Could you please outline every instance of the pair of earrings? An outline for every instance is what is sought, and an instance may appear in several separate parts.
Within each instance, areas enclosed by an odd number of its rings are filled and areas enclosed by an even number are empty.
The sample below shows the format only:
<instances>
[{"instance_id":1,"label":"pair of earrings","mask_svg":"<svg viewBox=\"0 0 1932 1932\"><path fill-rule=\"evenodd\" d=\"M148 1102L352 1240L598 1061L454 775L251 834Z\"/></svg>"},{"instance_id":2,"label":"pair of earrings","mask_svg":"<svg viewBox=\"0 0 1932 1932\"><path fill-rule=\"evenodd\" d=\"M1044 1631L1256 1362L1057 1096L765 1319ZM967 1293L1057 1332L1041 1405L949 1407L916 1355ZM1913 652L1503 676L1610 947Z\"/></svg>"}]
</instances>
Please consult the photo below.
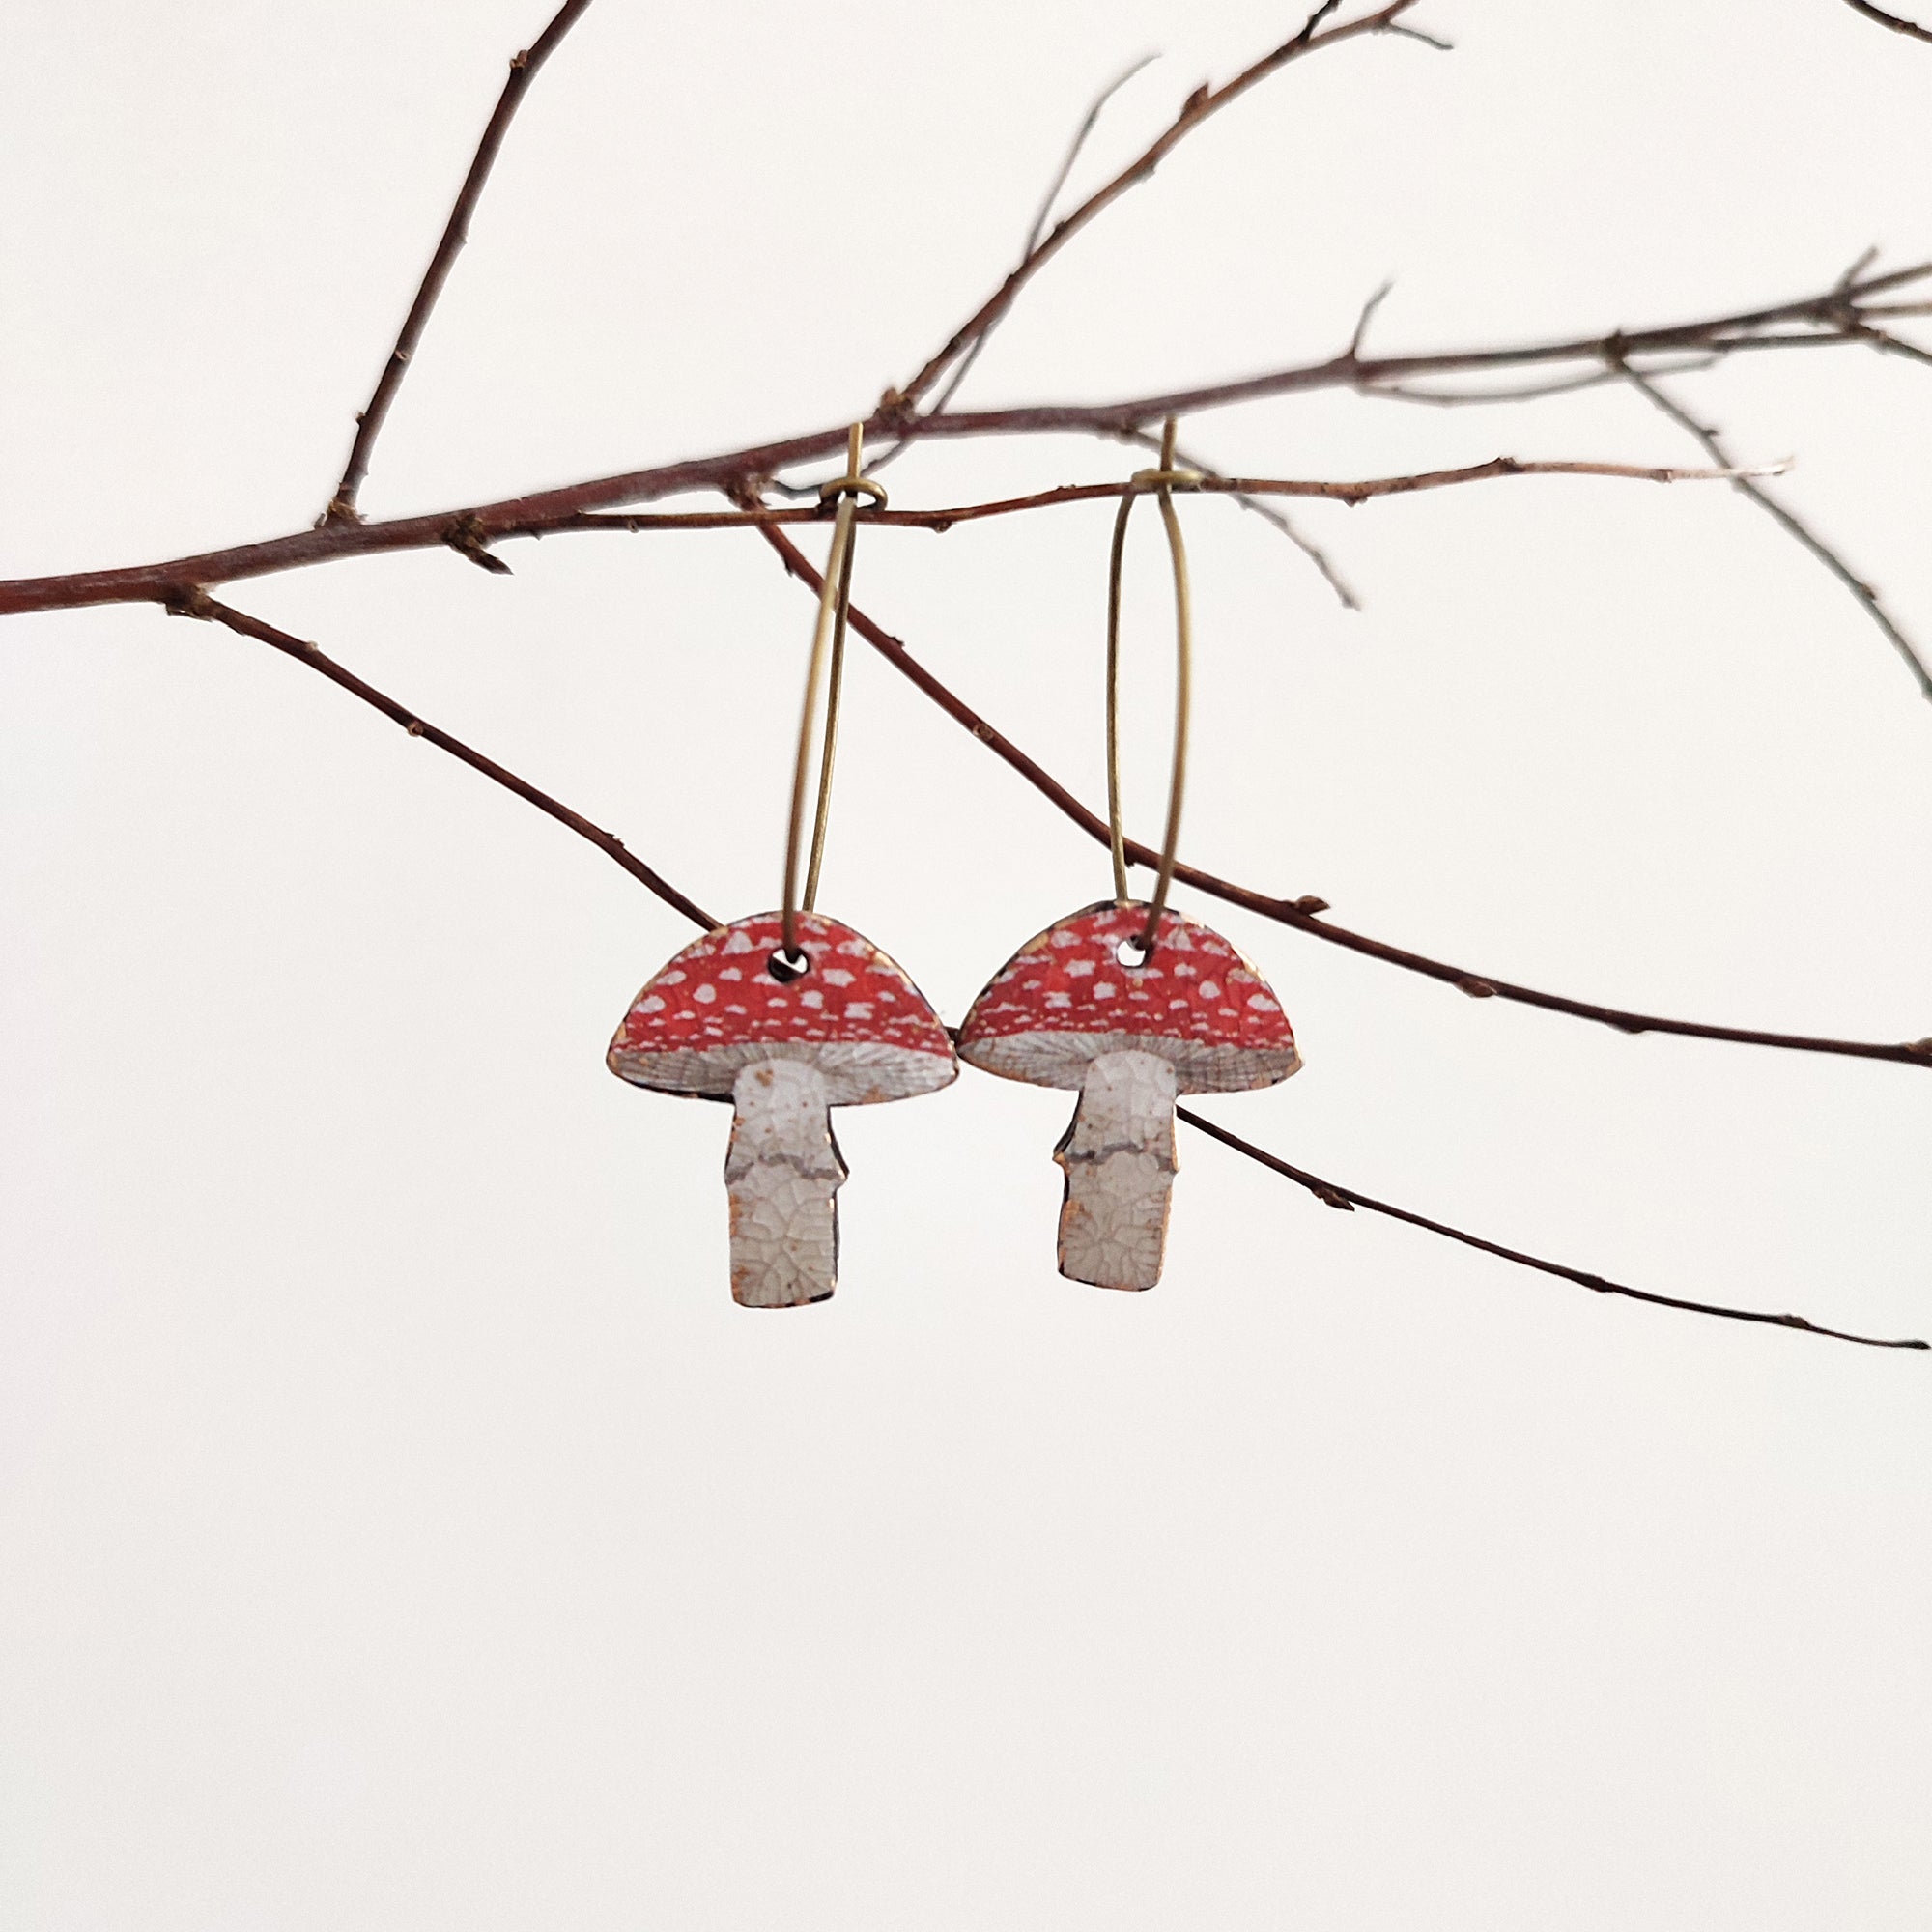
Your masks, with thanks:
<instances>
[{"instance_id":1,"label":"pair of earrings","mask_svg":"<svg viewBox=\"0 0 1932 1932\"><path fill-rule=\"evenodd\" d=\"M792 794L782 910L751 916L707 933L669 961L636 996L608 1051L611 1070L637 1086L734 1103L726 1167L733 1297L744 1306L791 1307L829 1298L837 1285L838 1192L847 1175L830 1122L830 1108L899 1100L951 1085L961 1060L999 1076L1079 1093L1073 1121L1053 1153L1065 1174L1058 1266L1069 1279L1140 1291L1158 1281L1175 1167L1174 1108L1179 1094L1264 1088L1287 1078L1301 1065L1286 1014L1260 974L1226 939L1167 908L1184 787L1191 674L1191 621L1185 554L1171 493L1200 479L1173 467L1173 422L1167 424L1159 469L1136 473L1116 519L1111 557L1108 623L1107 755L1114 896L1064 918L1027 943L980 992L953 1039L904 970L868 940L814 909L829 805L859 496L884 502L881 487L860 474L860 429L852 430L847 474L822 487L838 501L808 676ZM1139 492L1155 493L1168 535L1176 589L1178 660L1175 746L1165 840L1152 900L1129 899L1120 800L1118 742L1119 631L1122 562L1129 514ZM828 642L831 668L813 830L803 895L798 891L806 783Z\"/></svg>"}]
</instances>

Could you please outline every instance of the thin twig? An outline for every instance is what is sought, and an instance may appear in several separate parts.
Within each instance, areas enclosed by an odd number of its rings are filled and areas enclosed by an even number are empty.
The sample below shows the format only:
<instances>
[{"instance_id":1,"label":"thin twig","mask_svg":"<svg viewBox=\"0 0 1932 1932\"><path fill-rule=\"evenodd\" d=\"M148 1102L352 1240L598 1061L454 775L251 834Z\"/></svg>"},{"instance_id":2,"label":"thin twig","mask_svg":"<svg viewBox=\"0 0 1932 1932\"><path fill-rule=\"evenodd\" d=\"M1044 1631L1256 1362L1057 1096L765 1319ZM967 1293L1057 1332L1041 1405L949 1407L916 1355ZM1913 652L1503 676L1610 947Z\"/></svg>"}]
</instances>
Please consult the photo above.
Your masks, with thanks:
<instances>
[{"instance_id":1,"label":"thin twig","mask_svg":"<svg viewBox=\"0 0 1932 1932\"><path fill-rule=\"evenodd\" d=\"M1894 32L1932 44L1932 27L1923 26L1885 11L1873 4L1871 0L1845 0L1855 12Z\"/></svg>"},{"instance_id":2,"label":"thin twig","mask_svg":"<svg viewBox=\"0 0 1932 1932\"><path fill-rule=\"evenodd\" d=\"M1740 472L1729 479L1733 487L1763 510L1847 588L1905 662L1926 698L1932 701L1932 668L1885 609L1875 589L1808 526L1748 475ZM1699 443L1719 465L1728 460L1717 432L1690 415L1650 379L1622 364L1619 371L1631 386Z\"/></svg>"},{"instance_id":3,"label":"thin twig","mask_svg":"<svg viewBox=\"0 0 1932 1932\"><path fill-rule=\"evenodd\" d=\"M1331 944L1453 986L1471 998L1496 998L1596 1023L1629 1035L1652 1033L1932 1067L1932 1037L1903 1043L1861 1041L1692 1022L1611 1008L1528 987L1426 956L1328 923L1320 917L1328 902L1312 895L1295 899L1272 897L1181 862L1175 867L1175 878L1204 893ZM854 604L849 611L850 626L897 670L1018 774L1073 823L1103 846L1111 843L1109 825L916 659L904 645ZM780 527L765 524L761 532L791 575L817 596L821 585L818 572ZM1131 838L1124 845L1129 861L1144 867L1157 868L1160 854Z\"/></svg>"},{"instance_id":4,"label":"thin twig","mask_svg":"<svg viewBox=\"0 0 1932 1932\"><path fill-rule=\"evenodd\" d=\"M185 582L207 586L315 564L344 553L325 549L318 554L311 540L353 535L352 554L448 546L486 568L506 569L485 547L501 540L596 530L653 531L826 522L824 506L690 512L602 512L556 507L559 492L469 512L368 525L346 525L268 543L114 571L0 582L0 614L166 598ZM1737 474L1777 474L1783 466L1742 471L1504 457L1450 469L1342 481L1203 475L1200 492L1248 497L1282 496L1358 504L1372 499L1509 477L1570 474L1662 483L1730 480ZM1022 497L922 510L867 508L862 518L867 525L943 532L960 524L1123 496L1134 487L1129 481L1061 486ZM515 514L541 503L541 514Z\"/></svg>"},{"instance_id":5,"label":"thin twig","mask_svg":"<svg viewBox=\"0 0 1932 1932\"><path fill-rule=\"evenodd\" d=\"M1232 477L1200 468L1177 449L1177 459L1197 471L1200 481L1187 487L1196 494L1228 496L1267 515L1262 497L1278 496L1337 501L1352 506L1377 498L1518 476L1587 476L1664 484L1786 473L1788 461L1746 469L1644 466L1589 461L1497 458L1450 469L1345 481ZM827 523L830 509L821 506L764 508L738 511L592 513L504 527L495 534L503 539L602 529L632 532ZM1060 486L1015 497L926 509L864 509L860 519L868 525L943 532L960 524L1084 502L1116 499L1140 490L1130 479Z\"/></svg>"},{"instance_id":6,"label":"thin twig","mask_svg":"<svg viewBox=\"0 0 1932 1932\"><path fill-rule=\"evenodd\" d=\"M1394 281L1384 281L1363 303L1351 335L1348 354L1351 358L1359 360L1370 325L1378 311L1393 291Z\"/></svg>"},{"instance_id":7,"label":"thin twig","mask_svg":"<svg viewBox=\"0 0 1932 1932\"><path fill-rule=\"evenodd\" d=\"M1874 1348L1924 1350L1931 1347L1925 1340L1878 1338L1827 1327L1797 1315L1755 1311L1685 1299L1626 1286L1598 1275L1526 1254L1326 1180L1293 1165L1184 1107L1176 1107L1177 1117L1217 1141L1301 1186L1328 1206L1348 1210L1360 1208L1414 1226L1504 1260L1578 1284L1597 1293L1721 1319L1780 1327Z\"/></svg>"},{"instance_id":8,"label":"thin twig","mask_svg":"<svg viewBox=\"0 0 1932 1932\"><path fill-rule=\"evenodd\" d=\"M357 429L343 476L323 517L325 526L355 521L358 490L367 473L374 445L457 256L468 241L469 221L479 201L512 119L538 71L589 5L591 0L567 0L534 43L512 58L508 78L481 139L443 233L367 407L357 418Z\"/></svg>"},{"instance_id":9,"label":"thin twig","mask_svg":"<svg viewBox=\"0 0 1932 1932\"><path fill-rule=\"evenodd\" d=\"M1029 281L1077 234L1131 187L1150 177L1169 153L1216 112L1295 59L1353 39L1384 32L1418 0L1393 0L1375 14L1318 35L1316 28L1334 10L1339 0L1323 0L1294 35L1215 91L1203 86L1187 99L1175 122L1121 172L1052 227L988 298L901 389L887 392L881 412L892 419L910 416L923 397L956 359L995 327Z\"/></svg>"},{"instance_id":10,"label":"thin twig","mask_svg":"<svg viewBox=\"0 0 1932 1932\"><path fill-rule=\"evenodd\" d=\"M1859 333L1883 353L1892 354L1925 366L1932 366L1932 353L1872 325L1866 324L1860 327ZM1931 312L1924 308L1878 311L1882 313L1923 314Z\"/></svg>"},{"instance_id":11,"label":"thin twig","mask_svg":"<svg viewBox=\"0 0 1932 1932\"><path fill-rule=\"evenodd\" d=\"M1770 307L1669 327L1521 347L1360 359L1344 353L1328 360L1212 387L1097 405L1039 405L897 423L878 416L865 426L868 436L980 437L1070 431L1117 439L1152 421L1266 396L1343 388L1369 389L1426 376L1570 362L1595 365L1665 352L1697 351L1722 357L1747 351L1827 345L1879 348L1860 315L1869 298L1932 276L1930 262ZM648 501L695 490L731 488L843 450L848 424L778 441L583 481L500 501L384 522L337 523L273 539L154 564L0 582L0 614L154 599L181 584L226 582L356 555L440 546L465 530L480 544L502 532L577 513Z\"/></svg>"},{"instance_id":12,"label":"thin twig","mask_svg":"<svg viewBox=\"0 0 1932 1932\"><path fill-rule=\"evenodd\" d=\"M1626 378L1620 369L1602 369L1549 383L1506 388L1456 390L1420 389L1395 384L1365 387L1359 392L1368 398L1437 407L1498 405L1543 400L1623 383ZM1705 354L1646 370L1653 377L1703 372L1715 366L1719 357Z\"/></svg>"},{"instance_id":13,"label":"thin twig","mask_svg":"<svg viewBox=\"0 0 1932 1932\"><path fill-rule=\"evenodd\" d=\"M628 850L623 841L448 733L432 724L323 653L319 647L211 598L197 589L185 589L166 603L169 613L213 621L275 649L324 676L404 727L409 734L437 746L588 840L668 904L706 930L718 926L719 922Z\"/></svg>"},{"instance_id":14,"label":"thin twig","mask_svg":"<svg viewBox=\"0 0 1932 1932\"><path fill-rule=\"evenodd\" d=\"M1020 259L1022 267L1036 252L1055 205L1104 109L1118 92L1158 57L1150 52L1124 70L1101 91L1090 106L1070 143L1055 176L1040 202L1022 249ZM954 367L932 403L927 414L943 413L979 358L1002 318L997 317L981 329ZM906 446L902 441L871 468L877 469L897 456Z\"/></svg>"},{"instance_id":15,"label":"thin twig","mask_svg":"<svg viewBox=\"0 0 1932 1932\"><path fill-rule=\"evenodd\" d=\"M1256 515L1283 535L1314 567L1342 605L1352 612L1362 610L1360 598L1324 551L1306 536L1287 515L1253 493L1236 490L1233 497L1243 510ZM1226 474L1196 452L1177 445L1175 455L1181 467L1196 471L1218 488L1229 484ZM1146 431L1123 433L1122 440L1158 452L1162 445L1162 437Z\"/></svg>"}]
</instances>

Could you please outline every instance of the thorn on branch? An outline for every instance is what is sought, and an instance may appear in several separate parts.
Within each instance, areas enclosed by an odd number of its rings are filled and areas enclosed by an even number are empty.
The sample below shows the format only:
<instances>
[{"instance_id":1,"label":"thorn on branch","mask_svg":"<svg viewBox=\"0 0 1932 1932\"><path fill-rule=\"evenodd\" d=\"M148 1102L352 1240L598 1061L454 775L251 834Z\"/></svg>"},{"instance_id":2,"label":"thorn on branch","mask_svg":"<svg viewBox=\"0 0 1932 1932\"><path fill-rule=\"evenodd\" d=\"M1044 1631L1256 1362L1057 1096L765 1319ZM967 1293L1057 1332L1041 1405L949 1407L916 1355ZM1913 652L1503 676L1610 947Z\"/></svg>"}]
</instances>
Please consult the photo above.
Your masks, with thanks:
<instances>
[{"instance_id":1,"label":"thorn on branch","mask_svg":"<svg viewBox=\"0 0 1932 1932\"><path fill-rule=\"evenodd\" d=\"M1351 364L1358 361L1370 324L1382 303L1392 292L1394 285L1393 279L1382 283L1364 303L1359 313L1351 337L1347 358Z\"/></svg>"},{"instance_id":2,"label":"thorn on branch","mask_svg":"<svg viewBox=\"0 0 1932 1932\"><path fill-rule=\"evenodd\" d=\"M446 546L486 571L497 575L514 575L510 565L487 549L486 534L480 521L472 514L459 519L444 535L443 541Z\"/></svg>"},{"instance_id":3,"label":"thorn on branch","mask_svg":"<svg viewBox=\"0 0 1932 1932\"><path fill-rule=\"evenodd\" d=\"M1340 5L1340 0L1321 0L1288 45L1288 50L1305 47L1323 19L1332 14Z\"/></svg>"},{"instance_id":4,"label":"thorn on branch","mask_svg":"<svg viewBox=\"0 0 1932 1932\"><path fill-rule=\"evenodd\" d=\"M169 593L163 600L163 608L168 615L210 621L215 614L214 605L204 588L198 585L189 585Z\"/></svg>"}]
</instances>

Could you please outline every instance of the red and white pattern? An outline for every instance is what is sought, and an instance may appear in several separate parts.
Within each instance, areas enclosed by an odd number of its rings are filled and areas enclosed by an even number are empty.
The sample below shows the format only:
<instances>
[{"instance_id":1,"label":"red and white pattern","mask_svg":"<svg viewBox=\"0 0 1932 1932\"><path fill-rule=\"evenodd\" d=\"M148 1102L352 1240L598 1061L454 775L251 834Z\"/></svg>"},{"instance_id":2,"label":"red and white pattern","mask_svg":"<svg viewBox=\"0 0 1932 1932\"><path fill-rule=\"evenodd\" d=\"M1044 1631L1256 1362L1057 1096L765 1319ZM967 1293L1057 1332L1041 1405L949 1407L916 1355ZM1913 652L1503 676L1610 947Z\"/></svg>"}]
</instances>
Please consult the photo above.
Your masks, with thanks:
<instances>
[{"instance_id":1,"label":"red and white pattern","mask_svg":"<svg viewBox=\"0 0 1932 1932\"><path fill-rule=\"evenodd\" d=\"M1027 943L981 992L960 1032L961 1056L989 1071L1048 1085L1078 1087L1087 1062L1102 1051L1150 1051L1174 1062L1182 1091L1229 1091L1273 1084L1296 1069L1299 1060L1289 1019L1260 973L1223 937L1173 911L1164 912L1154 950L1141 964L1131 964L1147 921L1146 905L1118 906L1111 899L1070 915Z\"/></svg>"},{"instance_id":2,"label":"red and white pattern","mask_svg":"<svg viewBox=\"0 0 1932 1932\"><path fill-rule=\"evenodd\" d=\"M863 1067L869 1076L847 1100L835 1081L835 1104L925 1091L948 1083L955 1071L951 1042L925 999L895 961L853 929L817 914L799 914L795 927L809 969L794 980L775 977L770 964L783 945L781 915L772 912L743 919L702 936L669 961L637 996L610 1045L611 1068L638 1084L683 1092L729 1094L737 1069L758 1058L809 1059L829 1068Z\"/></svg>"}]
</instances>

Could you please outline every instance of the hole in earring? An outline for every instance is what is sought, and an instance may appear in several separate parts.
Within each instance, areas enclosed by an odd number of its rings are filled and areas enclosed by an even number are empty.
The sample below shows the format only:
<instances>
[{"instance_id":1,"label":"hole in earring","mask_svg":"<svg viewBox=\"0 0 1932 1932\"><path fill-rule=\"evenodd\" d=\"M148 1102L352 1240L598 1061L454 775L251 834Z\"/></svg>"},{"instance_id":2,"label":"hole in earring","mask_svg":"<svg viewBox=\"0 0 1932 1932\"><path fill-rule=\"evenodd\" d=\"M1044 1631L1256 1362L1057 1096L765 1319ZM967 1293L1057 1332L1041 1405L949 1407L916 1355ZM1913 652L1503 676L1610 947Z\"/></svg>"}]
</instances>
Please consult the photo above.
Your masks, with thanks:
<instances>
[{"instance_id":1,"label":"hole in earring","mask_svg":"<svg viewBox=\"0 0 1932 1932\"><path fill-rule=\"evenodd\" d=\"M767 969L771 978L781 983L788 983L805 976L810 969L810 958L801 950L788 953L782 947L773 952L767 962Z\"/></svg>"},{"instance_id":2,"label":"hole in earring","mask_svg":"<svg viewBox=\"0 0 1932 1932\"><path fill-rule=\"evenodd\" d=\"M1119 964L1132 971L1145 966L1151 955L1152 947L1146 945L1138 935L1122 940L1115 949L1115 955Z\"/></svg>"}]
</instances>

